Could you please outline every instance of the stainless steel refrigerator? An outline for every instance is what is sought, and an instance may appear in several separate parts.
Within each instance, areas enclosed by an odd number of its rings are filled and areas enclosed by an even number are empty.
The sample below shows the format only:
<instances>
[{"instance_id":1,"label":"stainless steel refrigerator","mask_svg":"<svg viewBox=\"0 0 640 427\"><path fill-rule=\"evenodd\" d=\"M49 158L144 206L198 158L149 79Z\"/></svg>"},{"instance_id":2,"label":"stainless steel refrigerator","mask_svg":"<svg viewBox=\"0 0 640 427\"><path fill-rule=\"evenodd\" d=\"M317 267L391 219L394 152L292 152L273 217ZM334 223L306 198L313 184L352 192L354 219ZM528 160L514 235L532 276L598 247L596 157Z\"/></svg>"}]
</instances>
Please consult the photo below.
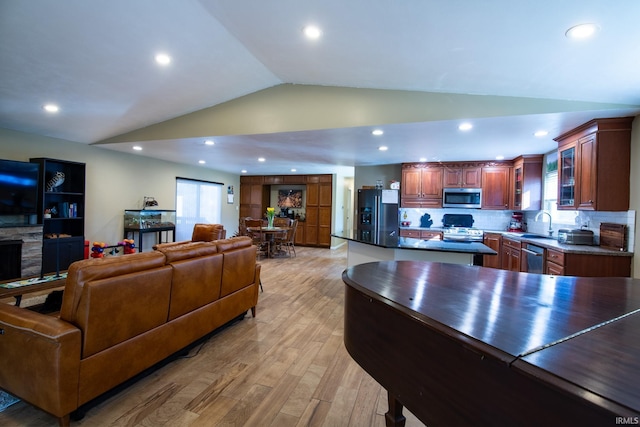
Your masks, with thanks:
<instances>
[{"instance_id":1,"label":"stainless steel refrigerator","mask_svg":"<svg viewBox=\"0 0 640 427\"><path fill-rule=\"evenodd\" d=\"M374 243L378 243L386 237L394 236L398 236L399 200L398 190L358 189L358 205L356 230L358 240Z\"/></svg>"}]
</instances>

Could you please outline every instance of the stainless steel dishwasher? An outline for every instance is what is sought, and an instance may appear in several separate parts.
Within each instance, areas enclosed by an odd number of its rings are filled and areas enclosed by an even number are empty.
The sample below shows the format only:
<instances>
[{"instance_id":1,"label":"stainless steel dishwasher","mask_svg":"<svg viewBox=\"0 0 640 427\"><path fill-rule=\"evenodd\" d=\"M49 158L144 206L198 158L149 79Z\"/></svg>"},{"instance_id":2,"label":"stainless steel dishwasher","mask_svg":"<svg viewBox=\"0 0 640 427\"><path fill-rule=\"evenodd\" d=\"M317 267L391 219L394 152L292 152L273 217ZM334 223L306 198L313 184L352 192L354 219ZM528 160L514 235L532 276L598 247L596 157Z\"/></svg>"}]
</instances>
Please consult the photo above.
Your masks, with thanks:
<instances>
[{"instance_id":1,"label":"stainless steel dishwasher","mask_svg":"<svg viewBox=\"0 0 640 427\"><path fill-rule=\"evenodd\" d=\"M523 241L521 249L522 255L521 260L522 264L521 267L521 271L524 272L542 274L544 273L544 255L545 249L542 247L534 245L530 243L524 243Z\"/></svg>"}]
</instances>

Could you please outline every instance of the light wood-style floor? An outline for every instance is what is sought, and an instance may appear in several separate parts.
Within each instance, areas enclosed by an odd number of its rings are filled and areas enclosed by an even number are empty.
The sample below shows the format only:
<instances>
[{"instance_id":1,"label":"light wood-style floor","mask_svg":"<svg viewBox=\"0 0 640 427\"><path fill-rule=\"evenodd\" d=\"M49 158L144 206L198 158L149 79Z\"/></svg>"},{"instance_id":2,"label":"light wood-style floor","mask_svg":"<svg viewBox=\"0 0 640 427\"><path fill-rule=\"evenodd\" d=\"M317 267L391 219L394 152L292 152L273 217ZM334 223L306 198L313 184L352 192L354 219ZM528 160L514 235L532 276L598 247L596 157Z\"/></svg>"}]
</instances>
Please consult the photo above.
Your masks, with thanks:
<instances>
[{"instance_id":1,"label":"light wood-style floor","mask_svg":"<svg viewBox=\"0 0 640 427\"><path fill-rule=\"evenodd\" d=\"M261 259L264 292L260 294L256 318L247 316L191 350L188 356L169 363L89 410L82 421L72 421L72 426L272 426L278 427L297 426L385 426L384 414L387 410L386 391L351 359L343 345L343 312L344 286L340 275L346 267L346 251L344 247L336 250L296 247L297 258ZM57 420L27 404L20 402L0 413L0 426L57 426ZM408 427L424 425L405 409Z\"/></svg>"}]
</instances>

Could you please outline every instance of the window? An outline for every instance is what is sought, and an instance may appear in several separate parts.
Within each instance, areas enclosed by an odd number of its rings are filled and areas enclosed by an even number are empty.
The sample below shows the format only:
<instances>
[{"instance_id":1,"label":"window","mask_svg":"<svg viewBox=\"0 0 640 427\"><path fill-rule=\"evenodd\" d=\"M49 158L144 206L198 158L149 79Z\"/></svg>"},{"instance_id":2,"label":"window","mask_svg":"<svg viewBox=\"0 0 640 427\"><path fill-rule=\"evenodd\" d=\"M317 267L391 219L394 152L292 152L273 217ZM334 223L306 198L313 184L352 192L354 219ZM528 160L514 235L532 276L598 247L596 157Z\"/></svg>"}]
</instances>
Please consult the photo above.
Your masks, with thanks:
<instances>
[{"instance_id":1,"label":"window","mask_svg":"<svg viewBox=\"0 0 640 427\"><path fill-rule=\"evenodd\" d=\"M194 224L199 223L209 223L213 224L221 222L222 183L204 181L181 178L176 178L176 241L190 240L192 233Z\"/></svg>"}]
</instances>

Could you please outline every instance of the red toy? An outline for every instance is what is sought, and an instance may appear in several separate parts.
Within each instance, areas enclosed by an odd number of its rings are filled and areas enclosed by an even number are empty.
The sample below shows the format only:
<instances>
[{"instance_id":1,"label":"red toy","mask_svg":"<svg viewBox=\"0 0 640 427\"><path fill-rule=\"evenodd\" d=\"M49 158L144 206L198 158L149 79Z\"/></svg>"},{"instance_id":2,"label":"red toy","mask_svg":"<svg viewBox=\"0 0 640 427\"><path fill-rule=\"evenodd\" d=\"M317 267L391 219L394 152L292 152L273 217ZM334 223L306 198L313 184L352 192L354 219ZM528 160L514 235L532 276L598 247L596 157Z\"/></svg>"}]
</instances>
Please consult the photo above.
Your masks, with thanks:
<instances>
[{"instance_id":1,"label":"red toy","mask_svg":"<svg viewBox=\"0 0 640 427\"><path fill-rule=\"evenodd\" d=\"M125 239L121 242L119 242L119 245L122 245L124 248L124 254L132 254L136 252L135 247L134 240L132 239Z\"/></svg>"},{"instance_id":2,"label":"red toy","mask_svg":"<svg viewBox=\"0 0 640 427\"><path fill-rule=\"evenodd\" d=\"M104 247L107 245L103 242L93 242L93 246L91 250L91 257L94 258L103 258L104 256Z\"/></svg>"}]
</instances>

